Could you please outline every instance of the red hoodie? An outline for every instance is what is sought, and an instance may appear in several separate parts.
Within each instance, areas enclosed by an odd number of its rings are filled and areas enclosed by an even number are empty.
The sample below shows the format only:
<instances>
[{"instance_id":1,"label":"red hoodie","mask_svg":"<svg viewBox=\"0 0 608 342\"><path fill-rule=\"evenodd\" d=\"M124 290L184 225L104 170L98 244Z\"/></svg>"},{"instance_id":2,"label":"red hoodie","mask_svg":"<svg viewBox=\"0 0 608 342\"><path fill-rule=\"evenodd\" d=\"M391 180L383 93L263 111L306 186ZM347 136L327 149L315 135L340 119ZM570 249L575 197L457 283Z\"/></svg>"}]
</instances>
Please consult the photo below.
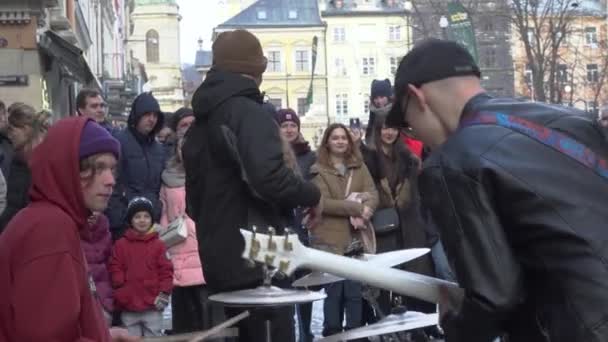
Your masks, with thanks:
<instances>
[{"instance_id":1,"label":"red hoodie","mask_svg":"<svg viewBox=\"0 0 608 342\"><path fill-rule=\"evenodd\" d=\"M165 245L159 238L156 232L141 234L132 229L128 229L123 238L119 239L115 244L109 267L113 285L115 289L114 296L115 306L119 309L138 312L155 309L155 299L162 292L170 295L173 285L173 266L167 256Z\"/></svg>"},{"instance_id":2,"label":"red hoodie","mask_svg":"<svg viewBox=\"0 0 608 342\"><path fill-rule=\"evenodd\" d=\"M81 133L87 118L69 118L60 121L50 129L46 138L33 152L30 163L32 174L32 186L30 190L30 204L16 215L10 222L0 238L0 342L10 341L15 342L86 342L100 342L110 341L109 331L105 324L100 305L89 286L86 262L81 247L79 233L90 213L85 207L80 182L78 152Z\"/></svg>"}]
</instances>

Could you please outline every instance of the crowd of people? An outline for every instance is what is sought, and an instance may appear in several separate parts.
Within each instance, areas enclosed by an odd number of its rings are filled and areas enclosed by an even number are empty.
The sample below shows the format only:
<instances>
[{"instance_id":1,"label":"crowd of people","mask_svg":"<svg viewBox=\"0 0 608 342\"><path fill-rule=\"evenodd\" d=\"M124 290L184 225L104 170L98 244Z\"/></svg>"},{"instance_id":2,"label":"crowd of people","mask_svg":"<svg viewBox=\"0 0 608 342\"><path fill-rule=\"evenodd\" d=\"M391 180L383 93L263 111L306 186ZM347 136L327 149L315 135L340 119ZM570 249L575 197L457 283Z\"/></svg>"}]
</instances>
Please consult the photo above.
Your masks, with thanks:
<instances>
[{"instance_id":1,"label":"crowd of people","mask_svg":"<svg viewBox=\"0 0 608 342\"><path fill-rule=\"evenodd\" d=\"M259 89L267 63L258 39L245 30L220 33L213 45L213 68L192 98L192 109L182 108L168 116L151 93L142 93L133 101L125 129L118 129L109 123L102 93L85 88L76 97L76 114L51 124L51 113L20 103L0 107L0 293L0 341L137 341L139 337L206 330L245 309L224 307L209 300L209 294L258 287L264 278L262 265L250 265L241 256L245 244L238 229L256 227L293 228L304 245L346 256L427 247L431 253L398 267L405 270L457 282L466 292L462 299L443 294L439 308L446 341L489 341L501 336L511 341L605 341L608 336L608 285L606 213L602 206L608 199L608 109L595 121L570 108L491 97L481 88L479 68L466 50L454 42L431 40L418 44L401 60L393 85L389 79L371 82L370 114L364 126L359 119L329 125L315 151L303 137L298 113L289 108L274 108ZM400 307L424 313L436 312L435 304L399 295L348 279L323 286L327 296L323 304L323 337L371 324ZM267 341L265 321L271 321L273 341L295 341L297 327L300 342L311 342L312 303L276 308L259 308L238 324L240 341ZM436 327L416 330L407 336L413 341L427 341L442 334ZM171 304L172 328L164 329L162 312ZM278 287L289 287L292 279L272 279ZM296 278L310 271L298 270Z\"/></svg>"}]
</instances>

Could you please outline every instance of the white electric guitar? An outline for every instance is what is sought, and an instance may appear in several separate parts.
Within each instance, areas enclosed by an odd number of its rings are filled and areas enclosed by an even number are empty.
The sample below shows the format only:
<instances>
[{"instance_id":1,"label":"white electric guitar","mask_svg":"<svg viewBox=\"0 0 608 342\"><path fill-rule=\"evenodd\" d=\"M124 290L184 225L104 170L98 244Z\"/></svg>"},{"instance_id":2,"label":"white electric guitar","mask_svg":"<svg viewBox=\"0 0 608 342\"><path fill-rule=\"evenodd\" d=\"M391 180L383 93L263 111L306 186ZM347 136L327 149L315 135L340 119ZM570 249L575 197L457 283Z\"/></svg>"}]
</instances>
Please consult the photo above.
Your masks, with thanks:
<instances>
[{"instance_id":1,"label":"white electric guitar","mask_svg":"<svg viewBox=\"0 0 608 342\"><path fill-rule=\"evenodd\" d=\"M269 229L269 234L263 234L256 232L254 227L253 231L240 229L245 241L245 248L242 256L248 260L264 263L270 267L276 268L280 272L290 276L297 269L302 267L336 275L343 278L354 280L401 294L434 303L438 303L441 289L447 290L452 298L462 298L463 292L457 284L439 279L419 274L377 265L372 265L367 262L306 247L300 243L296 234L274 235L274 229Z\"/></svg>"}]
</instances>

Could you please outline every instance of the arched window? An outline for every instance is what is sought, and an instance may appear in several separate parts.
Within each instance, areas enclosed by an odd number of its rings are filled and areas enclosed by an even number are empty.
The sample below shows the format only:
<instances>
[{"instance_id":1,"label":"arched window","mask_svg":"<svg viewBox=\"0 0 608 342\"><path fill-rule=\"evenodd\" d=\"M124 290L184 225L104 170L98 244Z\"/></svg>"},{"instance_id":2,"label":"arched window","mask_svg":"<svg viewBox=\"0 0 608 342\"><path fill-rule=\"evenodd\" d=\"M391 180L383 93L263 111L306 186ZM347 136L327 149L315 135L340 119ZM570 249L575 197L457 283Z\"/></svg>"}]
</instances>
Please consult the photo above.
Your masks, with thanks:
<instances>
[{"instance_id":1,"label":"arched window","mask_svg":"<svg viewBox=\"0 0 608 342\"><path fill-rule=\"evenodd\" d=\"M146 34L146 54L147 62L152 63L159 63L159 36L157 31L153 30L149 30Z\"/></svg>"}]
</instances>

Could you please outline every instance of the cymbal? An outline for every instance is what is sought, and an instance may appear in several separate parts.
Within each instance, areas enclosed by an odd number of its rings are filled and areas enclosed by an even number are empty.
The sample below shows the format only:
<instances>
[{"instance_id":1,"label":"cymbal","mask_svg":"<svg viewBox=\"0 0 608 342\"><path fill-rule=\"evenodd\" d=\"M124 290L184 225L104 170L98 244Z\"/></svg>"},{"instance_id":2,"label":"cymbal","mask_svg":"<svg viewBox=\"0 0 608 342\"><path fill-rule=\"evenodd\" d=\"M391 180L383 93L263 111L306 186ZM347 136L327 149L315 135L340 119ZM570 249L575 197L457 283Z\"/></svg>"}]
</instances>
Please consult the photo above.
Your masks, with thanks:
<instances>
[{"instance_id":1,"label":"cymbal","mask_svg":"<svg viewBox=\"0 0 608 342\"><path fill-rule=\"evenodd\" d=\"M220 293L210 296L209 299L213 301L222 303L226 306L244 307L253 306L280 306L307 303L323 299L327 296L323 293L305 290L284 289L273 286L262 286L255 288L229 292Z\"/></svg>"},{"instance_id":2,"label":"cymbal","mask_svg":"<svg viewBox=\"0 0 608 342\"><path fill-rule=\"evenodd\" d=\"M436 325L438 324L438 313L426 314L410 311L403 314L393 314L388 316L376 323L367 326L354 329L341 333L333 335L317 340L317 342L336 342L345 341L373 336L382 335Z\"/></svg>"},{"instance_id":3,"label":"cymbal","mask_svg":"<svg viewBox=\"0 0 608 342\"><path fill-rule=\"evenodd\" d=\"M393 267L410 261L426 254L430 251L428 248L413 248L388 252L379 254L363 254L362 260L367 261L370 265L386 267ZM343 280L345 279L329 273L316 271L294 281L292 285L296 287L306 287L323 285Z\"/></svg>"}]
</instances>

